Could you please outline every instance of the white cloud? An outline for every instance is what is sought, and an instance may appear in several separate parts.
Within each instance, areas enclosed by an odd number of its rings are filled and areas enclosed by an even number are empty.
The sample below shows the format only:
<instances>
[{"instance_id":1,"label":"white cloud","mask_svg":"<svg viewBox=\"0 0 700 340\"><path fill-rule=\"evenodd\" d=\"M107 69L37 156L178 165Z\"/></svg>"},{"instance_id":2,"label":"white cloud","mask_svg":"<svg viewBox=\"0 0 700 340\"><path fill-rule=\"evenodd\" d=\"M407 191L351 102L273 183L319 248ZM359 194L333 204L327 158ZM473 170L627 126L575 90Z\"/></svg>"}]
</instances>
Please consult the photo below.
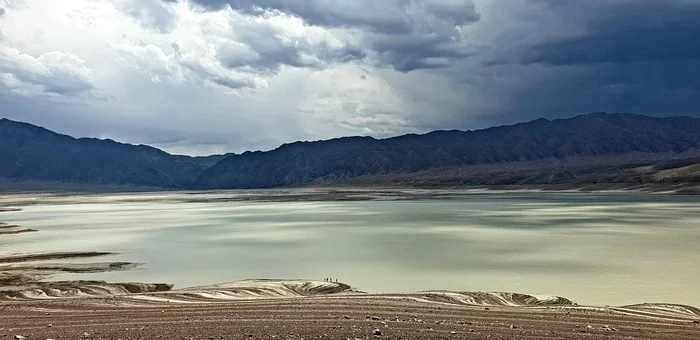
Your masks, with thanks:
<instances>
[{"instance_id":1,"label":"white cloud","mask_svg":"<svg viewBox=\"0 0 700 340\"><path fill-rule=\"evenodd\" d=\"M78 96L86 94L94 89L91 71L86 67L85 62L75 55L55 51L47 52L35 57L12 47L0 45L0 73L4 74L4 85L11 90L27 94L41 92L62 96Z\"/></svg>"},{"instance_id":2,"label":"white cloud","mask_svg":"<svg viewBox=\"0 0 700 340\"><path fill-rule=\"evenodd\" d=\"M258 17L232 11L206 12L195 10L186 3L166 4L157 0L142 1L70 0L61 3L27 0L24 6L14 8L3 17L2 30L10 40L0 40L2 82L6 87L24 91L24 99L11 96L2 98L16 101L15 105L35 109L10 113L11 118L26 120L71 134L105 137L139 143L153 143L167 149L197 153L198 148L204 150L243 151L249 149L268 149L296 139L318 139L350 134L367 134L385 136L413 130L406 120L406 106L380 76L360 77L359 69L364 57L359 48L357 35L350 31L310 26L298 18L281 13ZM26 97L40 90L71 95L98 88L107 100L99 101L84 100L66 107L54 107L50 112L42 113L47 106ZM59 115L71 117L72 124L60 123ZM42 15L49 20L30 20Z\"/></svg>"},{"instance_id":3,"label":"white cloud","mask_svg":"<svg viewBox=\"0 0 700 340\"><path fill-rule=\"evenodd\" d=\"M330 136L339 132L343 135L370 135L380 137L385 137L408 132L414 132L415 128L410 126L405 117L411 112L412 101L401 97L392 86L379 76L356 66L347 65L315 73L307 81L304 88L304 95L299 108L305 115L307 127L317 135Z\"/></svg>"}]
</instances>

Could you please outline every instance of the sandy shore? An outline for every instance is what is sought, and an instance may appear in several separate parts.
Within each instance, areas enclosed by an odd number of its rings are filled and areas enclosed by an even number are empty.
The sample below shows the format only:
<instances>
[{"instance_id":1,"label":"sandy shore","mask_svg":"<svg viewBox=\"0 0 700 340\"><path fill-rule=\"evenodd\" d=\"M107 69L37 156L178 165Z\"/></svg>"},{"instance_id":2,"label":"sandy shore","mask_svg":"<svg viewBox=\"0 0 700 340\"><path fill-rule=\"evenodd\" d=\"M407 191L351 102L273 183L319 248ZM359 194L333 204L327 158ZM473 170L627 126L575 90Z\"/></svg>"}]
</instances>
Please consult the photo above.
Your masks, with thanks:
<instances>
[{"instance_id":1,"label":"sandy shore","mask_svg":"<svg viewBox=\"0 0 700 340\"><path fill-rule=\"evenodd\" d=\"M343 284L309 281L252 280L236 283L168 292L68 299L26 299L2 302L0 310L0 336L9 339L18 334L31 339L362 339L672 339L700 339L699 311L690 307L666 305L645 305L614 308L598 308L578 306L565 299L502 293L427 292L408 294L389 294L375 295L360 293Z\"/></svg>"},{"instance_id":2,"label":"sandy shore","mask_svg":"<svg viewBox=\"0 0 700 340\"><path fill-rule=\"evenodd\" d=\"M0 235L18 234L22 233L31 232L35 232L38 230L28 228L24 228L20 226L0 222Z\"/></svg>"},{"instance_id":3,"label":"sandy shore","mask_svg":"<svg viewBox=\"0 0 700 340\"><path fill-rule=\"evenodd\" d=\"M100 258L115 254L111 252L97 251L10 253L3 252L0 247L0 301L4 300L44 298L60 298L86 296L101 296L149 292L158 292L172 289L172 285L166 284L120 283L109 283L97 281L80 281L58 282L49 280L52 276L62 273L95 273L128 270L137 267L140 263L122 262L103 262L65 263L52 261ZM38 231L16 225L12 225L0 222L0 236L10 237L14 234ZM10 208L0 208L0 212L19 211L22 209Z\"/></svg>"},{"instance_id":4,"label":"sandy shore","mask_svg":"<svg viewBox=\"0 0 700 340\"><path fill-rule=\"evenodd\" d=\"M28 232L36 232L36 230L22 227L17 225L13 225L1 222L0 223L0 235L18 234ZM18 208L14 208L0 207L0 213L5 212L22 211Z\"/></svg>"}]
</instances>

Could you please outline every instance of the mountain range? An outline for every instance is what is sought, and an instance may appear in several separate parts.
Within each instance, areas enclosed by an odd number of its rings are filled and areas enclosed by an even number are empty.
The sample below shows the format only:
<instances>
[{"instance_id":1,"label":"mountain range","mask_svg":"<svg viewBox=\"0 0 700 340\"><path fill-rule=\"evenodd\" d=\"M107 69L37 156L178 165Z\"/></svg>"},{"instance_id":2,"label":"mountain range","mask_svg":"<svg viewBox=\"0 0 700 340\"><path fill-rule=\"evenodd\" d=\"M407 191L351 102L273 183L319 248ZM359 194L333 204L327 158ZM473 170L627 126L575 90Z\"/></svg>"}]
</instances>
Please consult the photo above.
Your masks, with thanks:
<instances>
[{"instance_id":1,"label":"mountain range","mask_svg":"<svg viewBox=\"0 0 700 340\"><path fill-rule=\"evenodd\" d=\"M472 131L434 131L423 135L411 134L385 139L366 137L349 137L320 141L285 144L274 150L198 157L172 155L152 147L91 138L72 138L30 124L0 119L0 178L13 182L34 181L102 185L123 185L167 188L208 189L264 188L307 185L395 185L428 186L553 185L675 183L700 183L700 119L689 117L659 118L633 114L591 113L567 119L542 120Z\"/></svg>"},{"instance_id":2,"label":"mountain range","mask_svg":"<svg viewBox=\"0 0 700 340\"><path fill-rule=\"evenodd\" d=\"M31 181L54 182L100 185L124 185L150 187L177 188L189 186L207 169L226 157L222 155L203 157L175 156L150 146L119 143L114 141L91 138L75 138L29 124L0 118L0 177L12 181Z\"/></svg>"}]
</instances>

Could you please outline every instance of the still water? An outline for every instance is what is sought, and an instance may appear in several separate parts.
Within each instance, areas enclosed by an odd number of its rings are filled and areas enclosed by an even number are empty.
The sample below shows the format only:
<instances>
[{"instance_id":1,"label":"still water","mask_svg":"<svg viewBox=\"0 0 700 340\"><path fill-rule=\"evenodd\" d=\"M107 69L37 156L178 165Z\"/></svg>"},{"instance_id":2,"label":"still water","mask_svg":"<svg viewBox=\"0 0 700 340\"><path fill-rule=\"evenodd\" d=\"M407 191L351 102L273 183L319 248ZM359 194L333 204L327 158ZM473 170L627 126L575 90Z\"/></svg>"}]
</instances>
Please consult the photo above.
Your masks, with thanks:
<instances>
[{"instance_id":1,"label":"still water","mask_svg":"<svg viewBox=\"0 0 700 340\"><path fill-rule=\"evenodd\" d=\"M2 237L0 244L3 252L44 251L114 251L120 254L90 261L132 261L144 264L136 270L109 273L59 275L57 279L97 279L111 281L167 282L183 287L254 278L335 278L369 292L400 292L435 289L470 291L504 291L565 296L583 304L616 305L646 302L664 302L700 305L700 291L696 288L700 274L700 197L599 194L478 194L405 200L400 197L368 201L328 200L206 201L178 200L182 193L170 193L150 199L142 194L118 196L92 196L87 200L75 197L57 202L39 199L23 207L24 211L1 213L0 220L40 230L39 232Z\"/></svg>"}]
</instances>

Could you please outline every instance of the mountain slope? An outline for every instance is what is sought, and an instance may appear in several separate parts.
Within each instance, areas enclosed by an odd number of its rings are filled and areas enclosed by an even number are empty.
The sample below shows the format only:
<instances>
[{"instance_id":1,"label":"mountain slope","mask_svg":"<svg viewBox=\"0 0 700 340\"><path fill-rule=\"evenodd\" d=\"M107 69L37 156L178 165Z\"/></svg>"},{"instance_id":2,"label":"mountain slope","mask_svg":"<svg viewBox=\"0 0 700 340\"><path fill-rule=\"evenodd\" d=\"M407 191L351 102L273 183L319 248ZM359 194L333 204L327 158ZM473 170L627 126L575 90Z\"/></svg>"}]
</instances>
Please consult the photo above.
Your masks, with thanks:
<instances>
[{"instance_id":1,"label":"mountain slope","mask_svg":"<svg viewBox=\"0 0 700 340\"><path fill-rule=\"evenodd\" d=\"M195 183L196 188L261 188L318 183L345 182L349 179L379 175L412 173L433 169L485 164L502 164L514 162L620 155L636 152L647 153L679 153L700 148L700 119L687 117L656 118L631 114L616 114L594 113L579 116L569 119L551 120L541 119L530 122L475 131L437 131L422 135L407 135L381 140L368 137L351 137L315 142L300 142L288 144L269 152L252 152L229 156L204 172Z\"/></svg>"},{"instance_id":2,"label":"mountain slope","mask_svg":"<svg viewBox=\"0 0 700 340\"><path fill-rule=\"evenodd\" d=\"M29 124L0 118L0 177L15 181L52 181L68 183L95 184L111 184L162 187L183 187L189 185L206 169L226 156L221 155L206 157L175 156L149 146L124 144L112 141L89 138L78 139Z\"/></svg>"}]
</instances>

